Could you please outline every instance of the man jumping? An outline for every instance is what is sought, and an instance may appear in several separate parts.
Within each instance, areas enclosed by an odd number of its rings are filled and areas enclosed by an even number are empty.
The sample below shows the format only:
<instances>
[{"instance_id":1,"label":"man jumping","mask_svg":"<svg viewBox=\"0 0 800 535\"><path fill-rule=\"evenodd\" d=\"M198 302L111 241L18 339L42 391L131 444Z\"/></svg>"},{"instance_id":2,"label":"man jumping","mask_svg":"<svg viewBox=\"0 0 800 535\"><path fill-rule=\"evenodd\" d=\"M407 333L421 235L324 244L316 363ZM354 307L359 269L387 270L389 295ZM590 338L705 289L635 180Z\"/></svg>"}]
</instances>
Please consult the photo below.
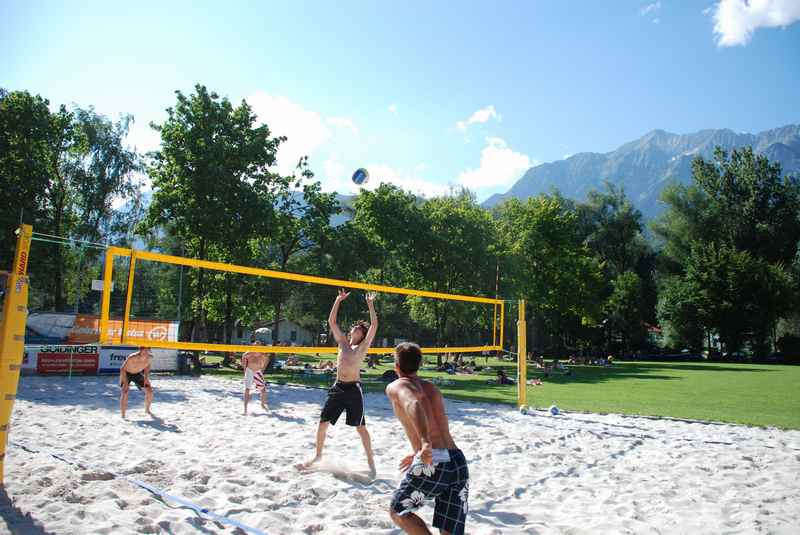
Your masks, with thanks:
<instances>
[{"instance_id":1,"label":"man jumping","mask_svg":"<svg viewBox=\"0 0 800 535\"><path fill-rule=\"evenodd\" d=\"M469 474L465 457L457 447L450 433L442 395L432 383L420 379L417 374L422 358L420 347L412 343L402 343L395 348L395 370L400 377L387 387L386 392L410 442L413 452L401 460L398 467L407 473L392 497L390 515L395 524L409 534L431 534L425 523L415 512L424 504L425 499L435 498L433 526L439 528L442 535L464 535L467 510Z\"/></svg>"},{"instance_id":2,"label":"man jumping","mask_svg":"<svg viewBox=\"0 0 800 535\"><path fill-rule=\"evenodd\" d=\"M140 346L138 351L131 354L127 357L120 369L120 385L121 389L120 406L122 418L126 418L126 412L127 408L130 382L134 382L139 390L143 390L145 395L145 410L147 414L152 416L150 409L153 397L153 390L150 381L150 373L152 361L152 354L149 348Z\"/></svg>"},{"instance_id":3,"label":"man jumping","mask_svg":"<svg viewBox=\"0 0 800 535\"><path fill-rule=\"evenodd\" d=\"M349 292L340 289L338 295L332 307L328 321L332 333L338 344L336 383L328 390L327 400L322 410L316 436L316 453L313 459L301 465L300 469L307 469L321 460L327 431L330 425L335 425L342 412L346 412L346 425L356 427L366 453L371 478L374 478L376 473L370 436L367 430L364 415L364 398L360 380L360 367L368 350L376 335L378 321L374 305L375 293L370 292L366 296L370 317L369 325L362 321L355 323L345 337L337 323L337 317L340 304L349 296Z\"/></svg>"}]
</instances>

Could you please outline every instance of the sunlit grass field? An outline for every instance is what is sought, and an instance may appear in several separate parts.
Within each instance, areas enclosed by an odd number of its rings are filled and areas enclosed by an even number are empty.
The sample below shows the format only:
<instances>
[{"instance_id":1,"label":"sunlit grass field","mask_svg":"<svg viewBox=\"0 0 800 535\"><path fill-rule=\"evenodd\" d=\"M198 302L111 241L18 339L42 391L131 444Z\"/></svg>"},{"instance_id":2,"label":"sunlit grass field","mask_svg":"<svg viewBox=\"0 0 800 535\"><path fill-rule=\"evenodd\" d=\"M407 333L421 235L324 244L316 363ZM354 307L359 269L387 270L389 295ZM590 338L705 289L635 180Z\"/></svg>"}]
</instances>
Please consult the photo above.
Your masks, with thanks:
<instances>
[{"instance_id":1,"label":"sunlit grass field","mask_svg":"<svg viewBox=\"0 0 800 535\"><path fill-rule=\"evenodd\" d=\"M529 406L543 408L555 403L562 410L601 413L616 413L718 421L761 426L800 429L800 366L716 363L646 362L616 362L613 367L570 366L571 375L553 375L543 379L543 386L527 386ZM510 378L516 377L516 363L493 358L475 357L476 364L492 368L473 375L451 375L426 369L419 374L428 379L436 378L450 384L440 384L440 388L448 398L472 401L517 404L517 386L489 384L487 380L494 379L497 368L504 368ZM278 370L266 375L269 382L301 384L323 388L333 381L333 375L310 375ZM389 359L385 357L379 366L362 374L366 391L382 392L386 384L378 381L383 372L394 368ZM239 378L241 371L221 368L208 372ZM529 367L528 378L542 377L542 371ZM317 363L320 359L313 357L299 357L304 362ZM427 367L435 367L435 357L427 356ZM333 359L335 355L323 355L322 359Z\"/></svg>"}]
</instances>

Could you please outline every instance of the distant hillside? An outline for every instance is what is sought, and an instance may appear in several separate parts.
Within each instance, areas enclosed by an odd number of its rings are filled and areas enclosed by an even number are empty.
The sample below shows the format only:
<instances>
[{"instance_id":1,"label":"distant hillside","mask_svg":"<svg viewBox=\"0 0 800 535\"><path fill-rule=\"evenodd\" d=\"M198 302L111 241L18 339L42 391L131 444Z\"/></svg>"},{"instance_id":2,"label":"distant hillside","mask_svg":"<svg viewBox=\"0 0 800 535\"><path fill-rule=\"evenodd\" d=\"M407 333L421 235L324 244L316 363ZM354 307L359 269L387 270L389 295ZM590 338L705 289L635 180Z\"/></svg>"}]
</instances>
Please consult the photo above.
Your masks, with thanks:
<instances>
[{"instance_id":1,"label":"distant hillside","mask_svg":"<svg viewBox=\"0 0 800 535\"><path fill-rule=\"evenodd\" d=\"M523 199L543 193L547 193L556 187L565 197L583 201L590 190L601 188L605 180L622 185L626 193L647 218L657 215L664 209L658 200L661 191L666 184L672 181L687 183L691 180L691 160L698 155L710 159L716 146L729 150L749 145L756 151L781 164L785 174L796 174L800 172L800 125L789 125L756 134L738 134L728 129L699 131L695 133L679 135L656 129L635 141L628 143L609 153L580 153L560 161L542 164L530 169L506 194L495 194L482 204L489 208L510 197Z\"/></svg>"}]
</instances>

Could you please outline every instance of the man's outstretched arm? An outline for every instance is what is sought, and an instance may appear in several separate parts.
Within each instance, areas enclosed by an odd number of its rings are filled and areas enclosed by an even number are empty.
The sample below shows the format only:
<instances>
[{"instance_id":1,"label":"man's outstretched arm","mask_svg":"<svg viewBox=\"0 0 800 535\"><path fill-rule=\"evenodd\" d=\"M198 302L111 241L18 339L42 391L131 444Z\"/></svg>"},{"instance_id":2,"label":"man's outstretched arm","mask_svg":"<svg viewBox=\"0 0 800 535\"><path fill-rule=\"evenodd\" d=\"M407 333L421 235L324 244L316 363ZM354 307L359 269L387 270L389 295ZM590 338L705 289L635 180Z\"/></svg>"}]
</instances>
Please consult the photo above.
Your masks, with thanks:
<instances>
[{"instance_id":1,"label":"man's outstretched arm","mask_svg":"<svg viewBox=\"0 0 800 535\"><path fill-rule=\"evenodd\" d=\"M432 449L429 432L429 422L423 404L414 391L409 386L403 385L395 390L397 401L401 406L417 433L420 442L418 451L424 464L432 464Z\"/></svg>"},{"instance_id":2,"label":"man's outstretched arm","mask_svg":"<svg viewBox=\"0 0 800 535\"><path fill-rule=\"evenodd\" d=\"M339 328L337 319L340 303L349 296L349 292L346 292L342 289L340 289L329 314L328 323L332 334L339 345L344 345L347 341L345 336Z\"/></svg>"},{"instance_id":3,"label":"man's outstretched arm","mask_svg":"<svg viewBox=\"0 0 800 535\"><path fill-rule=\"evenodd\" d=\"M370 292L366 295L366 299L370 316L370 326L364 340L368 348L372 343L376 335L378 326L378 317L374 305L374 301L376 297L376 292Z\"/></svg>"}]
</instances>

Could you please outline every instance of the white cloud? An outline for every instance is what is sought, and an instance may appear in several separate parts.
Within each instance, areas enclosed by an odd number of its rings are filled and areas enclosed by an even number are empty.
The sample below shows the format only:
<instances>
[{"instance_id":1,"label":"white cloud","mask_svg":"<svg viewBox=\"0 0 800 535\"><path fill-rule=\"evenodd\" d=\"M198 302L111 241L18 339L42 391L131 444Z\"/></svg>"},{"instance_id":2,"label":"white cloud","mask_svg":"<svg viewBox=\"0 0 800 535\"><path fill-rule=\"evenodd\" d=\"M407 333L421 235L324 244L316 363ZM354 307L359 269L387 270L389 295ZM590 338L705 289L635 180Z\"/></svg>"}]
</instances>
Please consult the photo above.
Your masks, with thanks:
<instances>
[{"instance_id":1,"label":"white cloud","mask_svg":"<svg viewBox=\"0 0 800 535\"><path fill-rule=\"evenodd\" d=\"M660 18L657 17L652 20L653 25L654 24L660 24Z\"/></svg>"},{"instance_id":2,"label":"white cloud","mask_svg":"<svg viewBox=\"0 0 800 535\"><path fill-rule=\"evenodd\" d=\"M351 175L335 154L323 163L323 173L316 177L321 183L324 191L333 191L343 194L357 194L361 189L374 190L382 183L391 183L405 190L421 196L430 197L447 193L451 187L435 183L421 177L417 174L427 168L424 164L417 165L412 173L380 163L373 163L365 166L369 174L369 181L361 187L351 182Z\"/></svg>"},{"instance_id":3,"label":"white cloud","mask_svg":"<svg viewBox=\"0 0 800 535\"><path fill-rule=\"evenodd\" d=\"M395 104L390 104L388 107L388 111L393 114L396 115L398 111L397 105Z\"/></svg>"},{"instance_id":4,"label":"white cloud","mask_svg":"<svg viewBox=\"0 0 800 535\"><path fill-rule=\"evenodd\" d=\"M510 185L524 174L531 166L537 164L526 155L512 150L503 139L495 137L486 138L487 145L481 151L480 167L476 169L470 169L461 173L458 178L459 184L474 190L504 186Z\"/></svg>"},{"instance_id":5,"label":"white cloud","mask_svg":"<svg viewBox=\"0 0 800 535\"><path fill-rule=\"evenodd\" d=\"M570 153L562 155L564 160L565 160L571 157L572 156L574 155Z\"/></svg>"},{"instance_id":6,"label":"white cloud","mask_svg":"<svg viewBox=\"0 0 800 535\"><path fill-rule=\"evenodd\" d=\"M257 116L259 123L267 123L273 136L285 136L289 139L280 145L277 157L277 171L283 174L289 174L293 172L300 158L306 155L310 157L322 146L332 138L332 134L325 121L319 113L306 109L283 96L274 96L261 92L257 92L246 99Z\"/></svg>"},{"instance_id":7,"label":"white cloud","mask_svg":"<svg viewBox=\"0 0 800 535\"><path fill-rule=\"evenodd\" d=\"M485 123L493 118L500 122L502 117L497 112L493 104L476 111L465 121L458 121L455 126L460 130L465 130L469 125L479 123Z\"/></svg>"},{"instance_id":8,"label":"white cloud","mask_svg":"<svg viewBox=\"0 0 800 535\"><path fill-rule=\"evenodd\" d=\"M354 135L358 135L359 131L352 120L348 118L344 117L328 117L326 122L330 125L350 130Z\"/></svg>"},{"instance_id":9,"label":"white cloud","mask_svg":"<svg viewBox=\"0 0 800 535\"><path fill-rule=\"evenodd\" d=\"M378 187L382 183L391 183L405 190L420 196L429 197L444 195L450 191L450 186L433 182L412 173L408 173L403 170L399 170L384 164L371 164L366 167L369 174L369 181L365 188L372 190ZM357 191L357 186L353 186Z\"/></svg>"},{"instance_id":10,"label":"white cloud","mask_svg":"<svg viewBox=\"0 0 800 535\"><path fill-rule=\"evenodd\" d=\"M711 11L714 22L714 33L717 39L717 44L721 47L741 45L746 45L751 39L754 32L759 28L785 27L800 20L800 2L796 0L721 0Z\"/></svg>"},{"instance_id":11,"label":"white cloud","mask_svg":"<svg viewBox=\"0 0 800 535\"><path fill-rule=\"evenodd\" d=\"M649 13L657 11L661 9L661 4L660 0L656 1L656 2L646 5L640 9L640 16L644 16Z\"/></svg>"},{"instance_id":12,"label":"white cloud","mask_svg":"<svg viewBox=\"0 0 800 535\"><path fill-rule=\"evenodd\" d=\"M150 127L149 122L134 122L130 127L128 134L125 139L126 144L130 147L135 149L141 154L159 149L161 142L160 133Z\"/></svg>"}]
</instances>

